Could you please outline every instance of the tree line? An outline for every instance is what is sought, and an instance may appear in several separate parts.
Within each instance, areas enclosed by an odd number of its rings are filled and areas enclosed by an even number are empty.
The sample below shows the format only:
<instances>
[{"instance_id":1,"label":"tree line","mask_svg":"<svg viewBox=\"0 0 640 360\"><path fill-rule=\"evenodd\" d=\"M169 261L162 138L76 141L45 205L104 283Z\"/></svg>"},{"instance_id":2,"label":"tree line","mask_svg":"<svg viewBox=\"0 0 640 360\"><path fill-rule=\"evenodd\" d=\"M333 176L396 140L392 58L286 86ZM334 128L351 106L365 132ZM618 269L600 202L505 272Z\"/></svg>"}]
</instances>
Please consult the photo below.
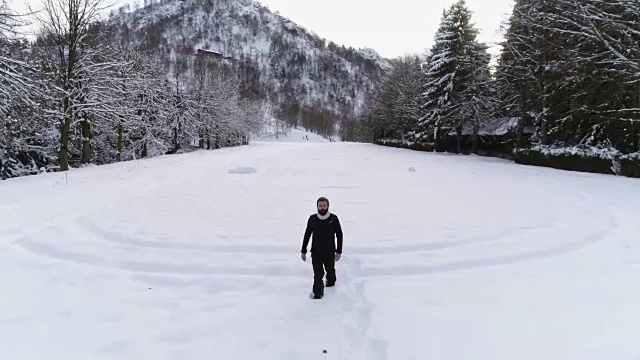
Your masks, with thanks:
<instances>
[{"instance_id":1,"label":"tree line","mask_svg":"<svg viewBox=\"0 0 640 360\"><path fill-rule=\"evenodd\" d=\"M387 72L382 84L368 100L366 110L353 130L359 139L365 141L391 141L420 145L438 150L445 148L447 141L453 140L458 153L467 145L473 153L483 135L482 129L496 128L495 123L513 119L508 138L504 139L515 152L524 147L551 148L585 147L606 149L623 155L640 151L640 3L636 0L516 0L505 30L500 52L493 65L486 45L477 39L478 31L472 23L472 16L464 0L459 0L444 11L430 52L396 59L391 70ZM467 134L472 138L468 143L463 140Z\"/></svg>"},{"instance_id":2,"label":"tree line","mask_svg":"<svg viewBox=\"0 0 640 360\"><path fill-rule=\"evenodd\" d=\"M98 20L102 0L44 0L42 9L31 13L29 17L12 12L3 0L0 7L0 177L6 178L52 171L64 171L74 166L109 163L184 151L194 148L212 149L248 143L248 135L261 126L262 114L258 104L241 96L239 82L218 65L214 59L192 56L189 60L192 81L186 82L184 76L177 76L176 65L161 61L157 53L118 41L105 30L106 26ZM25 24L31 17L40 28L36 41L29 42L17 32L18 27Z\"/></svg>"}]
</instances>

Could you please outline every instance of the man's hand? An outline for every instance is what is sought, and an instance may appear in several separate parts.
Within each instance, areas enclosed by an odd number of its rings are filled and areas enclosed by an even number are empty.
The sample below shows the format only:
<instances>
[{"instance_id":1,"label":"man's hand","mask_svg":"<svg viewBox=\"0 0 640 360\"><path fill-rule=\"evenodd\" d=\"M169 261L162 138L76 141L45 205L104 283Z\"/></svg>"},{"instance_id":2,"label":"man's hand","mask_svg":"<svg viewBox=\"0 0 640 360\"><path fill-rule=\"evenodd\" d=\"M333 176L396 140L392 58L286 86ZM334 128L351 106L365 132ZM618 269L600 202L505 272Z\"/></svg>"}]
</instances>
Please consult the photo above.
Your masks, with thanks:
<instances>
[{"instance_id":1,"label":"man's hand","mask_svg":"<svg viewBox=\"0 0 640 360\"><path fill-rule=\"evenodd\" d=\"M335 255L335 261L339 261L341 257L341 254L337 253Z\"/></svg>"},{"instance_id":2,"label":"man's hand","mask_svg":"<svg viewBox=\"0 0 640 360\"><path fill-rule=\"evenodd\" d=\"M301 253L300 255L303 262L304 260L306 263L306 253Z\"/></svg>"}]
</instances>

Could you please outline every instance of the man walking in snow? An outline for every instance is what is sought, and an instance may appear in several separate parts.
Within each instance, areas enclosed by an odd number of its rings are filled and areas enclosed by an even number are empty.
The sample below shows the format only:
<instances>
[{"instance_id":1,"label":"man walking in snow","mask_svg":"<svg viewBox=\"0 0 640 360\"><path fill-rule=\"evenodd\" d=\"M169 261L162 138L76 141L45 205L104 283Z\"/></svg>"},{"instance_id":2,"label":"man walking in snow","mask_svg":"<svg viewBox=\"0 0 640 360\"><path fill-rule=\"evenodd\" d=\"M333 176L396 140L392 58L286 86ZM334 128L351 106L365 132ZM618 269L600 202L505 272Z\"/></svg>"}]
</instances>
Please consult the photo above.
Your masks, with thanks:
<instances>
[{"instance_id":1,"label":"man walking in snow","mask_svg":"<svg viewBox=\"0 0 640 360\"><path fill-rule=\"evenodd\" d=\"M317 201L317 213L310 216L306 225L301 252L301 260L306 261L307 248L310 238L313 237L311 248L311 253L314 276L313 291L314 299L319 299L323 297L324 293L324 289L323 278L326 272L327 287L334 286L336 281L335 262L339 260L342 254L343 236L341 225L337 216L329 212L329 201L324 197L320 197Z\"/></svg>"}]
</instances>

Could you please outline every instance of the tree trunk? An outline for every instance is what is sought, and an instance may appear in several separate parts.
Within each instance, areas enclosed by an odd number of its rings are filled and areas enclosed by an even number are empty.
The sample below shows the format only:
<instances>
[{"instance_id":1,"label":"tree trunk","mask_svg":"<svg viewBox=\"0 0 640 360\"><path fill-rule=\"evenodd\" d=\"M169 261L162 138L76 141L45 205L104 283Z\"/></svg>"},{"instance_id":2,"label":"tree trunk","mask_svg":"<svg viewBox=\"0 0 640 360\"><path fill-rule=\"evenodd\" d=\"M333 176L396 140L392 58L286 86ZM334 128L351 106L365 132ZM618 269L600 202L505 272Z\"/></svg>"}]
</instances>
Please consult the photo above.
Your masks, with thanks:
<instances>
[{"instance_id":1,"label":"tree trunk","mask_svg":"<svg viewBox=\"0 0 640 360\"><path fill-rule=\"evenodd\" d=\"M541 131L540 129L541 135L541 144L543 145L547 145L549 144L548 133L548 126L547 119L546 119L543 114L543 117L541 121Z\"/></svg>"},{"instance_id":2,"label":"tree trunk","mask_svg":"<svg viewBox=\"0 0 640 360\"><path fill-rule=\"evenodd\" d=\"M173 136L174 153L176 153L181 149L181 145L179 139L179 134L181 133L182 129L182 125L180 122L177 127L174 127L174 138Z\"/></svg>"},{"instance_id":3,"label":"tree trunk","mask_svg":"<svg viewBox=\"0 0 640 360\"><path fill-rule=\"evenodd\" d=\"M173 132L173 152L176 153L179 148L178 137L178 131L177 127L174 127Z\"/></svg>"},{"instance_id":4,"label":"tree trunk","mask_svg":"<svg viewBox=\"0 0 640 360\"><path fill-rule=\"evenodd\" d=\"M220 148L219 139L219 132L218 125L215 125L214 135L214 144L213 148L215 149L219 149Z\"/></svg>"},{"instance_id":5,"label":"tree trunk","mask_svg":"<svg viewBox=\"0 0 640 360\"><path fill-rule=\"evenodd\" d=\"M456 127L456 153L458 154L462 153L462 125L460 124L459 123Z\"/></svg>"},{"instance_id":6,"label":"tree trunk","mask_svg":"<svg viewBox=\"0 0 640 360\"><path fill-rule=\"evenodd\" d=\"M91 124L89 120L86 115L81 122L82 134L82 147L81 164L85 165L90 163L92 154L91 143Z\"/></svg>"},{"instance_id":7,"label":"tree trunk","mask_svg":"<svg viewBox=\"0 0 640 360\"><path fill-rule=\"evenodd\" d=\"M438 152L442 152L441 141L441 128L439 122L437 122L436 125L434 137L434 142L436 151Z\"/></svg>"},{"instance_id":8,"label":"tree trunk","mask_svg":"<svg viewBox=\"0 0 640 360\"><path fill-rule=\"evenodd\" d=\"M548 72L547 68L549 64L549 46L548 41L549 37L548 28L545 22L543 30L543 42L542 57L543 63L541 67L540 81L540 85L542 104L542 112L540 132L541 133L540 138L542 145L548 145L549 141L548 136L548 124L547 113L548 96L547 92L548 90L546 81ZM548 3L543 2L546 12ZM545 21L548 17L544 17Z\"/></svg>"},{"instance_id":9,"label":"tree trunk","mask_svg":"<svg viewBox=\"0 0 640 360\"><path fill-rule=\"evenodd\" d=\"M71 101L67 95L63 100L64 112L64 118L62 119L60 133L60 140L59 166L61 171L67 171L69 168L69 159L68 155L69 137L72 114Z\"/></svg>"},{"instance_id":10,"label":"tree trunk","mask_svg":"<svg viewBox=\"0 0 640 360\"><path fill-rule=\"evenodd\" d=\"M516 133L517 138L516 145L516 149L524 147L524 131L526 115L525 102L525 95L521 93L520 100L520 115L518 119Z\"/></svg>"},{"instance_id":11,"label":"tree trunk","mask_svg":"<svg viewBox=\"0 0 640 360\"><path fill-rule=\"evenodd\" d=\"M118 162L122 161L123 140L123 128L121 120L118 124L117 129L117 134L116 155L116 161Z\"/></svg>"},{"instance_id":12,"label":"tree trunk","mask_svg":"<svg viewBox=\"0 0 640 360\"><path fill-rule=\"evenodd\" d=\"M473 133L472 146L472 150L471 150L473 154L477 154L477 150L479 141L479 136L478 132L479 132L478 126L478 122L477 115L476 116L476 120L474 124L473 125Z\"/></svg>"}]
</instances>

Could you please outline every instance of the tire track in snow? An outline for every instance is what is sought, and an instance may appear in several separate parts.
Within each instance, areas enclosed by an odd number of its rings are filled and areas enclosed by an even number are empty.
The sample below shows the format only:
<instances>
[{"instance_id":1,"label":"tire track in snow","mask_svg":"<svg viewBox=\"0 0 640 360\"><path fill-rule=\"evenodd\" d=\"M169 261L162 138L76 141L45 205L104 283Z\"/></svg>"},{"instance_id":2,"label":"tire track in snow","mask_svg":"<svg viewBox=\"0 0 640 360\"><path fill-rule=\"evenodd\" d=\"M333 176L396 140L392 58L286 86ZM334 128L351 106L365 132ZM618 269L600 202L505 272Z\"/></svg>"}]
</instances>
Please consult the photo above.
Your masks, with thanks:
<instances>
[{"instance_id":1,"label":"tire track in snow","mask_svg":"<svg viewBox=\"0 0 640 360\"><path fill-rule=\"evenodd\" d=\"M70 220L70 226L59 227L66 224L49 224L20 233L14 228L20 237L12 243L34 254L66 262L108 268L136 273L213 276L217 275L234 276L274 276L300 278L304 276L292 265L281 264L227 265L216 266L206 262L188 263L172 261L174 257L145 260L136 258L121 260L109 258L93 249L89 252L83 252L76 249L69 249L59 243L38 240L40 234L49 234L62 231L66 238L94 239L102 246L110 244L118 246L112 250L129 253L134 252L126 246L162 250L199 251L215 253L240 254L290 254L298 248L293 246L277 246L249 244L236 245L195 243L161 242L126 236L103 228L95 224L87 217L82 216ZM550 247L499 256L492 256L454 261L438 264L366 267L366 274L361 274L363 278L421 275L504 265L562 255L579 250L604 238L608 230L600 230L589 234L579 240ZM412 244L389 247L374 247L354 248L350 252L359 255L392 255L439 250L463 246L478 245L512 237L512 233L525 231L528 238L544 230L557 230L558 218L540 224L520 226L502 230L499 234L477 235L462 240ZM615 226L615 221L610 219L607 228ZM593 213L585 211L589 217L595 217Z\"/></svg>"},{"instance_id":2,"label":"tire track in snow","mask_svg":"<svg viewBox=\"0 0 640 360\"><path fill-rule=\"evenodd\" d=\"M611 230L618 227L618 221L613 217L608 215L604 224L593 230L588 231L584 236L578 236L576 240L569 242L562 239L560 245L527 251L495 256L487 256L471 259L447 262L441 264L431 265L406 265L392 267L388 266L370 267L366 268L366 278L380 277L413 276L450 272L464 270L470 270L488 267L514 264L522 262L541 260L551 257L566 255L580 250L604 240ZM588 210L583 212L589 220L597 221L602 219L596 214ZM564 233L571 234L574 230L575 222L567 224L572 228Z\"/></svg>"},{"instance_id":3,"label":"tire track in snow","mask_svg":"<svg viewBox=\"0 0 640 360\"><path fill-rule=\"evenodd\" d=\"M307 278L293 263L285 264L230 264L214 265L210 264L210 259L203 259L198 263L179 261L171 261L171 257L158 260L122 259L108 256L117 253L116 249L112 249L106 254L98 253L94 248L90 251L81 251L60 245L60 243L46 240L39 240L39 238L49 238L43 234L51 234L56 233L60 239L79 237L85 239L89 238L81 233L73 232L54 226L47 226L19 237L12 242L13 245L35 255L71 264L125 271L134 274L138 273L180 275L221 276L272 277ZM154 254L144 254L148 256Z\"/></svg>"},{"instance_id":4,"label":"tire track in snow","mask_svg":"<svg viewBox=\"0 0 640 360\"><path fill-rule=\"evenodd\" d=\"M76 219L75 224L80 230L85 231L94 237L101 238L105 241L117 244L160 250L160 249L186 251L196 251L220 253L271 254L289 254L298 249L297 244L289 246L251 244L220 244L166 241L156 241L124 235L117 232L105 229L86 218ZM477 235L453 241L421 242L391 246L350 247L350 252L359 255L399 255L403 254L447 249L455 247L474 245L479 243L494 242L510 237L512 232L539 232L556 226L559 220L555 217L552 221L538 224L518 226L486 234ZM153 235L149 237L168 238L167 236Z\"/></svg>"},{"instance_id":5,"label":"tire track in snow","mask_svg":"<svg viewBox=\"0 0 640 360\"><path fill-rule=\"evenodd\" d=\"M398 267L371 267L367 268L367 277L385 276L400 276L423 275L435 273L450 272L461 270L468 270L494 266L513 264L526 261L541 260L549 257L558 256L574 252L600 241L605 237L608 231L602 230L591 234L579 241L565 244L555 247L508 255L457 261L453 262L435 265L405 265Z\"/></svg>"},{"instance_id":6,"label":"tire track in snow","mask_svg":"<svg viewBox=\"0 0 640 360\"><path fill-rule=\"evenodd\" d=\"M291 247L256 246L250 245L191 244L165 243L128 238L116 233L103 229L81 217L73 221L72 233L53 225L35 229L17 239L13 243L34 254L65 262L125 271L135 273L179 275L222 276L274 276L300 278L305 277L292 265L288 266L279 264L251 265L212 265L208 263L179 263L163 260L128 259L124 260L111 259L95 252L82 252L75 249L67 249L59 244L37 240L37 233L51 233L63 231L67 237L81 237L87 239L95 238L98 243L113 243L117 245L144 247L157 250L162 249L191 251L195 250L226 253L271 254L287 254L292 252ZM362 276L367 278L378 277L417 275L445 272L508 264L563 254L577 250L601 239L605 233L596 233L581 241L562 245L557 247L501 256L467 260L434 265L405 265L397 267L368 267ZM449 243L444 242L436 249L442 249L464 245L471 245L491 241L483 236L477 236L469 240L460 240ZM433 243L391 248L386 252L390 255L419 251L425 248L434 250ZM525 226L520 228L524 230L543 230L541 227ZM368 253L356 249L352 252L360 255ZM495 241L499 238L509 238L506 234L490 240ZM368 254L379 254L375 250Z\"/></svg>"}]
</instances>

